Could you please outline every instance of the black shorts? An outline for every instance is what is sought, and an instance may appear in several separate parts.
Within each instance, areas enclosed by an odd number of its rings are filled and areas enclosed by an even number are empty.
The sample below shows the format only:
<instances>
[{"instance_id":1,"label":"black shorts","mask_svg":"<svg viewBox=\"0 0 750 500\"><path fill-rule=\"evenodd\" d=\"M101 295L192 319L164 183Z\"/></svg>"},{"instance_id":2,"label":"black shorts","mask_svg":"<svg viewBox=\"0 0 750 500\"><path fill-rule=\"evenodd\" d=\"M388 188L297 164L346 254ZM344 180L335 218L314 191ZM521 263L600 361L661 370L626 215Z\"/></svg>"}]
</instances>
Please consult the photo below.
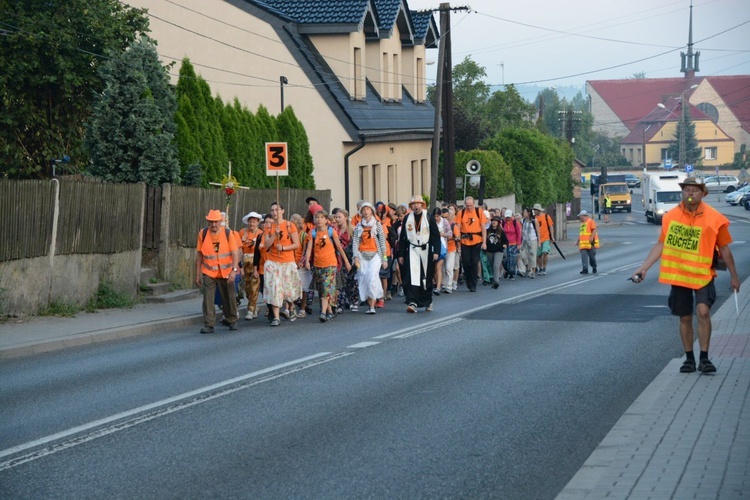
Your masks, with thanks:
<instances>
[{"instance_id":1,"label":"black shorts","mask_svg":"<svg viewBox=\"0 0 750 500\"><path fill-rule=\"evenodd\" d=\"M711 282L702 288L695 290L689 288L673 285L671 288L668 303L672 315L679 316L687 316L693 314L694 304L705 304L710 308L714 303L716 299L716 291L713 278Z\"/></svg>"}]
</instances>

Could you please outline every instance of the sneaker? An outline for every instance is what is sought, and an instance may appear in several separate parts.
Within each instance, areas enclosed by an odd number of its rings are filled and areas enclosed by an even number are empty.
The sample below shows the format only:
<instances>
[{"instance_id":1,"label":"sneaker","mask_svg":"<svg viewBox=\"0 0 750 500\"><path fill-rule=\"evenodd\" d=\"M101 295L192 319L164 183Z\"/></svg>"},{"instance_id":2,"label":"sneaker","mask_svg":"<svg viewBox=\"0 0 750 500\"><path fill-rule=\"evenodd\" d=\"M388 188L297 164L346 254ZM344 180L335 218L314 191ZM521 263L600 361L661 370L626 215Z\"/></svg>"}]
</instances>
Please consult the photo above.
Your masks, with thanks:
<instances>
[{"instance_id":1,"label":"sneaker","mask_svg":"<svg viewBox=\"0 0 750 500\"><path fill-rule=\"evenodd\" d=\"M323 323L327 321L327 317L326 314L322 313L319 316L319 320L322 324Z\"/></svg>"},{"instance_id":2,"label":"sneaker","mask_svg":"<svg viewBox=\"0 0 750 500\"><path fill-rule=\"evenodd\" d=\"M376 312L375 307L369 307L366 312L366 314L372 314L370 315L376 314Z\"/></svg>"},{"instance_id":3,"label":"sneaker","mask_svg":"<svg viewBox=\"0 0 750 500\"><path fill-rule=\"evenodd\" d=\"M434 289L433 292L433 294L439 296L440 294L440 290L438 289Z\"/></svg>"},{"instance_id":4,"label":"sneaker","mask_svg":"<svg viewBox=\"0 0 750 500\"><path fill-rule=\"evenodd\" d=\"M415 303L409 303L407 307L407 312L412 313L417 313L417 307Z\"/></svg>"},{"instance_id":5,"label":"sneaker","mask_svg":"<svg viewBox=\"0 0 750 500\"><path fill-rule=\"evenodd\" d=\"M705 374L710 373L714 373L716 372L716 368L713 364L709 359L705 358L706 359L701 359L698 366L698 371L699 371Z\"/></svg>"},{"instance_id":6,"label":"sneaker","mask_svg":"<svg viewBox=\"0 0 750 500\"><path fill-rule=\"evenodd\" d=\"M377 299L375 303L375 307L379 308L383 308L385 304L383 299L381 298L382 299Z\"/></svg>"},{"instance_id":7,"label":"sneaker","mask_svg":"<svg viewBox=\"0 0 750 500\"><path fill-rule=\"evenodd\" d=\"M595 267L592 268L592 273L595 274L597 273L597 268Z\"/></svg>"},{"instance_id":8,"label":"sneaker","mask_svg":"<svg viewBox=\"0 0 750 500\"><path fill-rule=\"evenodd\" d=\"M337 307L336 310L336 314L338 315L343 313L343 308L341 307Z\"/></svg>"},{"instance_id":9,"label":"sneaker","mask_svg":"<svg viewBox=\"0 0 750 500\"><path fill-rule=\"evenodd\" d=\"M475 287L471 287L470 289L469 287L469 292L476 292L476 288Z\"/></svg>"},{"instance_id":10,"label":"sneaker","mask_svg":"<svg viewBox=\"0 0 750 500\"><path fill-rule=\"evenodd\" d=\"M288 319L290 319L290 313L288 309L285 309L281 311L280 315L285 318Z\"/></svg>"},{"instance_id":11,"label":"sneaker","mask_svg":"<svg viewBox=\"0 0 750 500\"><path fill-rule=\"evenodd\" d=\"M585 269L581 271L580 274L585 275L585 274L589 274L589 271L586 269Z\"/></svg>"},{"instance_id":12,"label":"sneaker","mask_svg":"<svg viewBox=\"0 0 750 500\"><path fill-rule=\"evenodd\" d=\"M530 274L528 277L531 279L535 279L535 274Z\"/></svg>"},{"instance_id":13,"label":"sneaker","mask_svg":"<svg viewBox=\"0 0 750 500\"><path fill-rule=\"evenodd\" d=\"M404 291L402 286L399 286L399 289L397 294L399 297L403 297L404 295Z\"/></svg>"},{"instance_id":14,"label":"sneaker","mask_svg":"<svg viewBox=\"0 0 750 500\"><path fill-rule=\"evenodd\" d=\"M204 326L200 331L201 334L208 334L213 333L214 329L213 327Z\"/></svg>"},{"instance_id":15,"label":"sneaker","mask_svg":"<svg viewBox=\"0 0 750 500\"><path fill-rule=\"evenodd\" d=\"M492 286L493 289L498 289L499 287L499 283L495 282Z\"/></svg>"},{"instance_id":16,"label":"sneaker","mask_svg":"<svg viewBox=\"0 0 750 500\"><path fill-rule=\"evenodd\" d=\"M457 282L454 282L452 285L452 289L453 291L457 291L458 286Z\"/></svg>"},{"instance_id":17,"label":"sneaker","mask_svg":"<svg viewBox=\"0 0 750 500\"><path fill-rule=\"evenodd\" d=\"M300 318L304 318L308 315L307 314L304 309L300 309L297 313L297 317Z\"/></svg>"},{"instance_id":18,"label":"sneaker","mask_svg":"<svg viewBox=\"0 0 750 500\"><path fill-rule=\"evenodd\" d=\"M350 306L350 310L353 312L358 312L358 306L357 304L353 304Z\"/></svg>"},{"instance_id":19,"label":"sneaker","mask_svg":"<svg viewBox=\"0 0 750 500\"><path fill-rule=\"evenodd\" d=\"M229 322L226 318L222 318L220 322L221 324L225 326L229 326L230 323Z\"/></svg>"},{"instance_id":20,"label":"sneaker","mask_svg":"<svg viewBox=\"0 0 750 500\"><path fill-rule=\"evenodd\" d=\"M254 317L254 313L252 311L248 311L244 319L247 320L252 320Z\"/></svg>"},{"instance_id":21,"label":"sneaker","mask_svg":"<svg viewBox=\"0 0 750 500\"><path fill-rule=\"evenodd\" d=\"M288 318L290 322L292 322L296 321L297 317L298 317L296 312L295 310L291 310L288 314Z\"/></svg>"},{"instance_id":22,"label":"sneaker","mask_svg":"<svg viewBox=\"0 0 750 500\"><path fill-rule=\"evenodd\" d=\"M306 314L311 315L313 312L312 307L308 305L308 306L304 307L306 308L304 309Z\"/></svg>"},{"instance_id":23,"label":"sneaker","mask_svg":"<svg viewBox=\"0 0 750 500\"><path fill-rule=\"evenodd\" d=\"M691 373L696 371L696 365L694 360L690 359L686 359L680 368L680 373Z\"/></svg>"},{"instance_id":24,"label":"sneaker","mask_svg":"<svg viewBox=\"0 0 750 500\"><path fill-rule=\"evenodd\" d=\"M510 281L514 281L515 280L515 276L514 275L510 275L509 278Z\"/></svg>"},{"instance_id":25,"label":"sneaker","mask_svg":"<svg viewBox=\"0 0 750 500\"><path fill-rule=\"evenodd\" d=\"M392 294L389 290L386 294L385 299L386 300L392 300Z\"/></svg>"},{"instance_id":26,"label":"sneaker","mask_svg":"<svg viewBox=\"0 0 750 500\"><path fill-rule=\"evenodd\" d=\"M443 290L443 292L447 294L451 294L453 290L453 288L452 287L448 287Z\"/></svg>"},{"instance_id":27,"label":"sneaker","mask_svg":"<svg viewBox=\"0 0 750 500\"><path fill-rule=\"evenodd\" d=\"M229 330L232 331L236 331L238 330L238 326L237 326L236 322L229 324Z\"/></svg>"},{"instance_id":28,"label":"sneaker","mask_svg":"<svg viewBox=\"0 0 750 500\"><path fill-rule=\"evenodd\" d=\"M279 318L275 318L271 320L270 326L275 327L279 326L280 324L280 320Z\"/></svg>"},{"instance_id":29,"label":"sneaker","mask_svg":"<svg viewBox=\"0 0 750 500\"><path fill-rule=\"evenodd\" d=\"M431 312L433 311L433 307L432 302L431 304L427 306L425 310L427 311L425 312Z\"/></svg>"}]
</instances>

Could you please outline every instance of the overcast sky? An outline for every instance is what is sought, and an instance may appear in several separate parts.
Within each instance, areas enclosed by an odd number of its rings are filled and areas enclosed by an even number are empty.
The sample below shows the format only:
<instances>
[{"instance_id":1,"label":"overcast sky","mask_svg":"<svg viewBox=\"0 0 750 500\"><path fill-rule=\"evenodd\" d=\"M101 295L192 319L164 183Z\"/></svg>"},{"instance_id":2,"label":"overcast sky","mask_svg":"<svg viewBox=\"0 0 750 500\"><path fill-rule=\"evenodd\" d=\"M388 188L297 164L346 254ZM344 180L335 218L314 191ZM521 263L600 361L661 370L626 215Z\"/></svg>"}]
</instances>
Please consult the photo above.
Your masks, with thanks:
<instances>
[{"instance_id":1,"label":"overcast sky","mask_svg":"<svg viewBox=\"0 0 750 500\"><path fill-rule=\"evenodd\" d=\"M451 12L453 59L454 66L468 56L486 69L488 84L528 83L543 86L583 85L586 80L618 79L632 77L634 73L644 72L647 78L680 77L680 51L687 51L690 0L489 0L472 0L467 3L451 0L450 7L469 6L472 12ZM693 33L694 51L701 51L699 76L750 74L750 0L693 0ZM437 9L441 0L407 0L410 10ZM437 65L428 66L428 77L434 81ZM428 52L428 60L437 59L437 49ZM435 20L440 27L439 14L435 13Z\"/></svg>"}]
</instances>

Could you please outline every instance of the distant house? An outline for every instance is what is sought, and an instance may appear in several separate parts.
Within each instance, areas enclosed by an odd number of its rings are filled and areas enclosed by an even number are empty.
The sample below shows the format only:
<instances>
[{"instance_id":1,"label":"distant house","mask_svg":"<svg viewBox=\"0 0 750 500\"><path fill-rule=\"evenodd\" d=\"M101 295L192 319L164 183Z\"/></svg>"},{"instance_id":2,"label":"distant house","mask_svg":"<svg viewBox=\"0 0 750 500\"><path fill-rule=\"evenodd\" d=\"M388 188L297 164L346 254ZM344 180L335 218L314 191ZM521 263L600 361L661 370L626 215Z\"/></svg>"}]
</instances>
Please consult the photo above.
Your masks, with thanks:
<instances>
[{"instance_id":1,"label":"distant house","mask_svg":"<svg viewBox=\"0 0 750 500\"><path fill-rule=\"evenodd\" d=\"M686 105L685 112L696 125L696 138L703 151L702 162L705 167L733 162L734 153L740 152L743 145L750 145L750 75L696 77L699 67L700 52L693 52L692 29L692 7L691 3L687 53L681 53L681 68L684 78L606 80L586 81L586 91L590 100L590 110L594 117L593 129L612 137L622 137L621 150L634 167L662 163L667 145L673 139L684 101Z\"/></svg>"},{"instance_id":2,"label":"distant house","mask_svg":"<svg viewBox=\"0 0 750 500\"><path fill-rule=\"evenodd\" d=\"M131 6L148 8L152 37L157 40L159 55L166 63L189 57L196 70L225 101L236 98L252 111L262 104L273 114L279 113L283 95L284 106L291 106L304 125L310 142L316 187L332 191L331 206L347 207L351 212L357 199L405 202L412 194L429 193L431 145L434 122L434 109L426 100L426 49L436 47L438 31L431 12L410 12L406 0L174 0L166 2L126 0ZM294 152L290 151L290 169L294 169L293 158Z\"/></svg>"},{"instance_id":3,"label":"distant house","mask_svg":"<svg viewBox=\"0 0 750 500\"><path fill-rule=\"evenodd\" d=\"M682 108L681 99L684 92L690 118L696 125L696 137L703 150L703 164L707 166L731 163L735 152L739 152L742 144L750 144L750 75L744 76L729 76L697 77L689 80L684 78L588 81L586 85L594 118L593 128L613 137L622 137L621 148L624 156L635 166L642 166L644 157L643 145L645 140L646 164L658 164L663 161L666 148L669 142L674 140L674 134ZM665 108L656 107L661 103Z\"/></svg>"}]
</instances>

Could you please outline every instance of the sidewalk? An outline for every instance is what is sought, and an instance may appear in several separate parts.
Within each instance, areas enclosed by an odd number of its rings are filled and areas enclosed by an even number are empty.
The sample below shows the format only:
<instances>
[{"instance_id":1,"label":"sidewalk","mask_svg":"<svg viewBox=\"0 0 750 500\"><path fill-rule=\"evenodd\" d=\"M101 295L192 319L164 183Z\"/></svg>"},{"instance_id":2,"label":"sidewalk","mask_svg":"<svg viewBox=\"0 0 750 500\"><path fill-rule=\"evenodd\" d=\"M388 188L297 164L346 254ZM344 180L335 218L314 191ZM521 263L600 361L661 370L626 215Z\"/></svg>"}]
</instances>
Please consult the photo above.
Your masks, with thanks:
<instances>
[{"instance_id":1,"label":"sidewalk","mask_svg":"<svg viewBox=\"0 0 750 500\"><path fill-rule=\"evenodd\" d=\"M738 315L733 297L712 315L713 331L709 356L717 367L717 373L712 375L679 374L682 359L673 359L624 414L559 495L558 500L593 498L636 499L695 498L718 499L733 499L750 495L750 335L750 280L745 281L738 296Z\"/></svg>"}]
</instances>

